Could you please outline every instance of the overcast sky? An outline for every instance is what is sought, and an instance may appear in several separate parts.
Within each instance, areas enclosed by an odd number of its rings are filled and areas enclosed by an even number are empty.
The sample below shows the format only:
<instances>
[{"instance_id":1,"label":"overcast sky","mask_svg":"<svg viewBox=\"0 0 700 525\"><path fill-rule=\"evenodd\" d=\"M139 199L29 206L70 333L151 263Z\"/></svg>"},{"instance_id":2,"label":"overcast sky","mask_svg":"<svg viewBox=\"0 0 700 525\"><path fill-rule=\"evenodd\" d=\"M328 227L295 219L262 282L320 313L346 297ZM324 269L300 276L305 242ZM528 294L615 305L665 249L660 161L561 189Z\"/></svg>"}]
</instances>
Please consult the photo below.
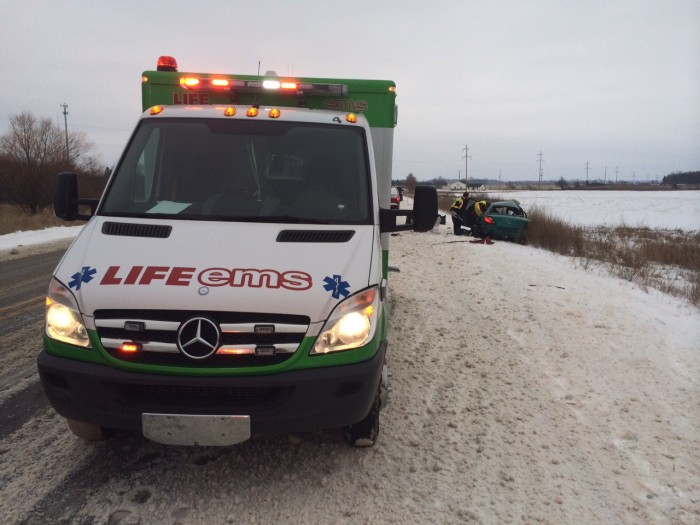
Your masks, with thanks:
<instances>
[{"instance_id":1,"label":"overcast sky","mask_svg":"<svg viewBox=\"0 0 700 525\"><path fill-rule=\"evenodd\" d=\"M483 177L506 180L538 179L540 151L544 179L586 180L586 162L590 163L589 179L606 179L647 180L676 171L700 170L700 0L449 1L445 0L247 1L70 1L0 0L0 134L7 133L10 117L25 110L63 125L62 102L68 104L68 128L84 132L97 148L105 165L114 165L141 112L140 79L142 71L154 69L158 55L174 55L182 71L254 74L259 60L263 70L302 76L393 79L397 84L399 121L395 136L394 179L412 173L420 180L441 176L446 178ZM466 144L469 148L468 167L463 157Z\"/></svg>"}]
</instances>

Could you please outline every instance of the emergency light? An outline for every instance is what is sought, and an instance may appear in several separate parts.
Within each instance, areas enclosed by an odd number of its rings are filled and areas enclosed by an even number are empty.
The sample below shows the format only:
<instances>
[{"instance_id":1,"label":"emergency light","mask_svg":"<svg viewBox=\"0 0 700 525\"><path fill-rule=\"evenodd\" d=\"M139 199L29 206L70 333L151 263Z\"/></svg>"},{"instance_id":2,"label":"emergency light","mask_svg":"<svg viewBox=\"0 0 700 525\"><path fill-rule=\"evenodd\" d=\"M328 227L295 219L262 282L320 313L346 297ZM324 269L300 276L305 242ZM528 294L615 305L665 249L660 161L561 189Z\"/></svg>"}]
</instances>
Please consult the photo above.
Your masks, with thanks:
<instances>
[{"instance_id":1,"label":"emergency light","mask_svg":"<svg viewBox=\"0 0 700 525\"><path fill-rule=\"evenodd\" d=\"M139 352L141 349L141 344L137 343L129 342L124 342L121 346L121 351L125 353L132 353Z\"/></svg>"},{"instance_id":2,"label":"emergency light","mask_svg":"<svg viewBox=\"0 0 700 525\"><path fill-rule=\"evenodd\" d=\"M174 57L168 56L160 56L157 62L157 71L168 71L177 72L177 63Z\"/></svg>"}]
</instances>

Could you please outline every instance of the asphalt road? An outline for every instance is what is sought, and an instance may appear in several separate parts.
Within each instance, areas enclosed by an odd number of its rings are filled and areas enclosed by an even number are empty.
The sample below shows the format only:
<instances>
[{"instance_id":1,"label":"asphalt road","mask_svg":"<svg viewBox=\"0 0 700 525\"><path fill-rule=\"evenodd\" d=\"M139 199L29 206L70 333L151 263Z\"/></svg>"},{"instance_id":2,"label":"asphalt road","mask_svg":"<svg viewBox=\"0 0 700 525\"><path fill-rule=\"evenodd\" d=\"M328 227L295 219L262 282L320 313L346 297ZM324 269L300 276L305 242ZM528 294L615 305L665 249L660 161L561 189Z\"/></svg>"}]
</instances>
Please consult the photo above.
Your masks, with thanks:
<instances>
[{"instance_id":1,"label":"asphalt road","mask_svg":"<svg viewBox=\"0 0 700 525\"><path fill-rule=\"evenodd\" d=\"M37 412L46 408L47 403L40 386L36 372L35 359L41 348L41 335L43 327L45 293L53 270L65 251L59 250L0 262L0 360L0 408L2 416L0 420L0 437L9 436L34 416Z\"/></svg>"}]
</instances>

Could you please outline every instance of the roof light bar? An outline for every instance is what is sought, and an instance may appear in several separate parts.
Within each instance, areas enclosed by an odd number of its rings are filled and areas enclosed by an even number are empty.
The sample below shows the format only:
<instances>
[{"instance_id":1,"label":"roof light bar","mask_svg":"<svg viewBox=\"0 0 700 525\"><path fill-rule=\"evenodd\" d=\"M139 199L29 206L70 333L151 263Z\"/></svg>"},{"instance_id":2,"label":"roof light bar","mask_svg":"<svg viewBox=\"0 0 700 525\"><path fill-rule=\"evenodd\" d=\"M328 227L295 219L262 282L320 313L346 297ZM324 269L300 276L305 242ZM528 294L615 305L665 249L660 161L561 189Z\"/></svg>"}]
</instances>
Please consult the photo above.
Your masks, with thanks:
<instances>
[{"instance_id":1,"label":"roof light bar","mask_svg":"<svg viewBox=\"0 0 700 525\"><path fill-rule=\"evenodd\" d=\"M291 80L282 80L268 79L261 81L247 81L215 77L204 77L182 76L179 83L183 88L194 90L232 91L244 93L255 93L275 91L282 93L334 96L347 96L348 90L347 85L337 84L307 83L301 83Z\"/></svg>"}]
</instances>

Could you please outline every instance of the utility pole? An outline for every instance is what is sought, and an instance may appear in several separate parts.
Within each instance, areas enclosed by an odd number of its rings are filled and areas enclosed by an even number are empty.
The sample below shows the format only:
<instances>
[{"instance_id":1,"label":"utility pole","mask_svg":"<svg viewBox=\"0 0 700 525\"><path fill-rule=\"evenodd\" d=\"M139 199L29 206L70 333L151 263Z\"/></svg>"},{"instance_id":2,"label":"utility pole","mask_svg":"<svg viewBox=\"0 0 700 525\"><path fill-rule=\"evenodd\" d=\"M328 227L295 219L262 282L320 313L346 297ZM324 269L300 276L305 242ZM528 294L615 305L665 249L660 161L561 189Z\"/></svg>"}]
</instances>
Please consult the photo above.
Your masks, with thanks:
<instances>
[{"instance_id":1,"label":"utility pole","mask_svg":"<svg viewBox=\"0 0 700 525\"><path fill-rule=\"evenodd\" d=\"M67 117L68 113L67 109L68 105L64 102L61 106L63 109L64 121L65 131L66 153L66 162L69 162L69 143L68 139L67 122Z\"/></svg>"},{"instance_id":2,"label":"utility pole","mask_svg":"<svg viewBox=\"0 0 700 525\"><path fill-rule=\"evenodd\" d=\"M590 166L589 168L589 163L587 160L586 167L586 185L590 184L589 183L589 172Z\"/></svg>"},{"instance_id":3,"label":"utility pole","mask_svg":"<svg viewBox=\"0 0 700 525\"><path fill-rule=\"evenodd\" d=\"M542 164L543 160L542 158L543 154L540 150L540 153L538 154L539 160L537 161L539 164L539 189L541 190L542 179L543 175Z\"/></svg>"},{"instance_id":4,"label":"utility pole","mask_svg":"<svg viewBox=\"0 0 700 525\"><path fill-rule=\"evenodd\" d=\"M472 157L468 155L468 151L469 151L468 145L465 144L465 148L461 150L466 154L462 157L465 159L465 186L468 190L468 159Z\"/></svg>"},{"instance_id":5,"label":"utility pole","mask_svg":"<svg viewBox=\"0 0 700 525\"><path fill-rule=\"evenodd\" d=\"M501 186L501 171L499 168L499 190Z\"/></svg>"},{"instance_id":6,"label":"utility pole","mask_svg":"<svg viewBox=\"0 0 700 525\"><path fill-rule=\"evenodd\" d=\"M615 169L615 181L616 185L618 181L618 173L619 169L617 166Z\"/></svg>"},{"instance_id":7,"label":"utility pole","mask_svg":"<svg viewBox=\"0 0 700 525\"><path fill-rule=\"evenodd\" d=\"M605 168L604 180L604 184L608 183L607 182L607 165Z\"/></svg>"}]
</instances>

